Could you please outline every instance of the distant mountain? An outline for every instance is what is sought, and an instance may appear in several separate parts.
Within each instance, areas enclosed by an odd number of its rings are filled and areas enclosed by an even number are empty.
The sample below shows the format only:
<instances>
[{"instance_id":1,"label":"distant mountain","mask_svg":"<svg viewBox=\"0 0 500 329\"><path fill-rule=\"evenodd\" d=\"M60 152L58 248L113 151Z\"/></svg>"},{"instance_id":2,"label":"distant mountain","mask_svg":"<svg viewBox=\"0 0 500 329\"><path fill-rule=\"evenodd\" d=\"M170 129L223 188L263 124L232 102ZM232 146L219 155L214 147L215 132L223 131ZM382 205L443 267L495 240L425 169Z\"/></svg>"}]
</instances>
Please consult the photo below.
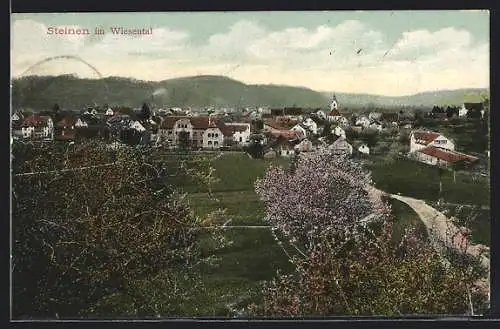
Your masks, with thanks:
<instances>
[{"instance_id":1,"label":"distant mountain","mask_svg":"<svg viewBox=\"0 0 500 329\"><path fill-rule=\"evenodd\" d=\"M104 104L134 107L140 107L143 102L150 102L161 107L184 107L188 106L201 108L222 106L233 107L263 106L276 107L292 106L314 108L327 108L333 93L319 92L303 87L272 85L250 85L222 76L212 76L208 75L170 79L158 82L144 81L118 77L111 77L100 79L82 79L70 74L59 76L30 76L12 80L12 100L14 108L48 109L57 103L64 109L79 109L96 104ZM481 101L488 93L488 89L461 89L445 91L427 92L409 96L395 97L361 94L335 93L341 108L350 108L354 109L376 107L390 107L395 108L403 106L430 107L434 105L459 105L467 101Z\"/></svg>"},{"instance_id":2,"label":"distant mountain","mask_svg":"<svg viewBox=\"0 0 500 329\"><path fill-rule=\"evenodd\" d=\"M365 94L325 92L321 93L330 100L334 93L340 106L355 107L370 107L374 106L387 107L402 106L419 107L446 106L461 105L465 102L480 102L489 96L488 89L477 88L479 89L468 89L446 90L424 92L412 95L395 97L375 95Z\"/></svg>"},{"instance_id":3,"label":"distant mountain","mask_svg":"<svg viewBox=\"0 0 500 329\"><path fill-rule=\"evenodd\" d=\"M145 101L150 102L158 106L177 107L191 106L196 107L224 106L233 107L260 106L280 107L287 106L310 107L318 108L328 106L328 100L320 93L307 88L286 86L268 85L250 85L222 76L200 76L171 79L158 82L149 82L117 77L112 77L101 79L83 79L70 75L61 76L32 76L14 80L12 88L13 107L41 109L50 108L57 102L62 107L79 109L92 104L105 104L138 107Z\"/></svg>"}]
</instances>

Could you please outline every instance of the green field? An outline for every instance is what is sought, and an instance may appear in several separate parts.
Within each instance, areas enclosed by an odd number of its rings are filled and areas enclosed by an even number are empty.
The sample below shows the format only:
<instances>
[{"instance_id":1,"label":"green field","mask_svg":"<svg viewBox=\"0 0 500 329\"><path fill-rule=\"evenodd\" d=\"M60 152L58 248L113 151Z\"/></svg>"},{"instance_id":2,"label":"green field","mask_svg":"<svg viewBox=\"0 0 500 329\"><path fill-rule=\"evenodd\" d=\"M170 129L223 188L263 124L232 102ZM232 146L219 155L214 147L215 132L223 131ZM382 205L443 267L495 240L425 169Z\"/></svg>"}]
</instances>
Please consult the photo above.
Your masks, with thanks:
<instances>
[{"instance_id":1,"label":"green field","mask_svg":"<svg viewBox=\"0 0 500 329\"><path fill-rule=\"evenodd\" d=\"M215 255L221 259L217 267L200 268L205 289L197 298L197 306L199 314L205 316L232 316L231 308L240 309L252 302L256 297L263 281L271 280L276 274L276 270L287 271L292 269L287 257L281 248L276 243L269 229L265 228L239 228L226 230L226 237L232 241L231 245L221 250L216 251ZM267 225L263 220L265 211L263 203L259 200L254 190L254 183L256 179L263 176L267 168L271 165L287 166L288 159L263 160L251 159L245 154L231 154L227 153L213 162L216 176L221 180L213 186L214 198L210 198L206 192L191 193L188 197L191 207L196 215L201 216L218 209L226 209L227 219L231 219L230 225Z\"/></svg>"},{"instance_id":2,"label":"green field","mask_svg":"<svg viewBox=\"0 0 500 329\"><path fill-rule=\"evenodd\" d=\"M402 195L430 201L437 201L441 196L446 202L476 205L488 205L490 202L490 190L489 181L485 178L473 180L471 176L463 173L457 173L455 182L451 171L443 171L441 175L437 167L432 166L406 159L399 159L389 162L380 159L376 159L369 167L372 172L372 176L375 186L380 189L393 194L401 193ZM442 190L440 194L440 190L440 179L442 183Z\"/></svg>"}]
</instances>

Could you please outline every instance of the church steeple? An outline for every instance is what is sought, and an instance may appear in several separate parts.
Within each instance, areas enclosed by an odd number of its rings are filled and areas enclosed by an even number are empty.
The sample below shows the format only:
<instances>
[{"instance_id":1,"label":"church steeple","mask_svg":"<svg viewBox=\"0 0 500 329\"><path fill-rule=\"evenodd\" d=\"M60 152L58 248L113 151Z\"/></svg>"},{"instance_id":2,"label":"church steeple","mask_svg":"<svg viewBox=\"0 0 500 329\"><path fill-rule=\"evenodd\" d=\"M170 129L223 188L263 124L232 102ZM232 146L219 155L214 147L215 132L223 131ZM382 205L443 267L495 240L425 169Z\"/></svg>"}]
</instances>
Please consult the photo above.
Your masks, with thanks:
<instances>
[{"instance_id":1,"label":"church steeple","mask_svg":"<svg viewBox=\"0 0 500 329\"><path fill-rule=\"evenodd\" d=\"M336 100L336 95L334 94L332 98L332 101L330 105L330 109L331 111L336 110L337 110L338 106L337 99Z\"/></svg>"}]
</instances>

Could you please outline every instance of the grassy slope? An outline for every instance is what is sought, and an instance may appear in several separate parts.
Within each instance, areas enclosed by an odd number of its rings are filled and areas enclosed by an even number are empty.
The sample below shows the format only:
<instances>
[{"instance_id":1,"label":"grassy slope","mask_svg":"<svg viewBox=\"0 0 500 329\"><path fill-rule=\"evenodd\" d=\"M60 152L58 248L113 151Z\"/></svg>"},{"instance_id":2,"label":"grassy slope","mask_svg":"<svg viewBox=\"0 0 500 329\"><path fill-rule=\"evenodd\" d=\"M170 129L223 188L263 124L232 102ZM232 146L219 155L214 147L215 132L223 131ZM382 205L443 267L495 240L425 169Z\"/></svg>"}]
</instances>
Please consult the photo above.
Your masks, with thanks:
<instances>
[{"instance_id":1,"label":"grassy slope","mask_svg":"<svg viewBox=\"0 0 500 329\"><path fill-rule=\"evenodd\" d=\"M377 161L370 166L372 170L372 176L376 186L384 191L392 193L400 193L403 195L430 201L437 201L439 194L439 172L436 167L405 159L398 159L393 162L389 162ZM456 173L456 182L453 181L453 173L450 171L445 171L441 177L442 185L442 196L445 201L453 203L479 204L488 205L490 201L490 193L489 182L485 179L478 180L474 182L469 175Z\"/></svg>"},{"instance_id":2,"label":"grassy slope","mask_svg":"<svg viewBox=\"0 0 500 329\"><path fill-rule=\"evenodd\" d=\"M275 275L277 270L291 270L291 266L283 252L274 240L270 231L266 229L233 229L227 231L227 237L234 243L215 254L221 259L218 267L214 268L208 268L202 269L204 283L206 287L206 291L197 296L198 312L206 316L228 316L228 305L234 303L236 308L241 307L251 302L258 291L262 281L272 279ZM262 219L264 214L264 206L257 196L254 191L254 183L257 178L262 176L269 165L286 165L286 160L281 159L273 160L262 160L250 159L244 154L230 154L222 157L214 162L217 175L220 180L214 187L215 195L219 201L208 198L206 193L196 193L189 196L190 203L196 213L200 215L221 208L227 209L227 217L232 219L231 225L265 225Z\"/></svg>"}]
</instances>

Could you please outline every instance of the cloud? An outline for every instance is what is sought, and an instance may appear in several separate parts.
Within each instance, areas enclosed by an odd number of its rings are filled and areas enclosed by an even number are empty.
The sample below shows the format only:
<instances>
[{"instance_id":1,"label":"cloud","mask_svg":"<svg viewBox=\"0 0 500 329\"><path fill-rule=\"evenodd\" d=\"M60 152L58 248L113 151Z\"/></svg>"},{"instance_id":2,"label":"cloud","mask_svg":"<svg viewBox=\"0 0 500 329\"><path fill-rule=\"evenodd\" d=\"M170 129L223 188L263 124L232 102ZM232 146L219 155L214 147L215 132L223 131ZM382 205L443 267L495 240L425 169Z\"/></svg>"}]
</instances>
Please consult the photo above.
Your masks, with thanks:
<instances>
[{"instance_id":1,"label":"cloud","mask_svg":"<svg viewBox=\"0 0 500 329\"><path fill-rule=\"evenodd\" d=\"M128 35L114 34L108 31L101 41L94 45L90 50L106 55L152 55L150 54L161 55L183 50L186 46L189 36L188 32L178 31L162 28L154 28L151 35Z\"/></svg>"},{"instance_id":2,"label":"cloud","mask_svg":"<svg viewBox=\"0 0 500 329\"><path fill-rule=\"evenodd\" d=\"M336 25L322 25L306 28L298 24L278 30L273 30L257 21L241 20L230 26L225 31L211 35L199 44L194 43L189 32L164 27L155 29L152 35L134 36L113 35L109 33L103 36L50 36L46 34L47 26L33 20L18 20L13 23L12 42L12 71L18 74L40 59L57 55L77 54L98 68L104 76L114 75L147 80L161 80L182 76L206 74L225 75L250 83L264 83L302 85L318 90L329 90L396 95L408 94L428 90L487 86L489 81L489 43L478 43L467 30L449 27L434 31L420 29L403 33L395 41L389 41L384 33L360 21L348 20ZM92 77L96 75L81 63L65 62L47 66L45 71L55 74L80 72L84 76Z\"/></svg>"},{"instance_id":3,"label":"cloud","mask_svg":"<svg viewBox=\"0 0 500 329\"><path fill-rule=\"evenodd\" d=\"M64 54L69 55L77 54L84 47L87 36L82 34L66 35L49 35L47 32L50 26L31 20L17 20L12 23L11 34L11 59L13 66L19 70L27 69L31 65L42 59L52 56ZM82 27L75 25L67 26L58 26L62 28L72 28L76 29Z\"/></svg>"}]
</instances>

